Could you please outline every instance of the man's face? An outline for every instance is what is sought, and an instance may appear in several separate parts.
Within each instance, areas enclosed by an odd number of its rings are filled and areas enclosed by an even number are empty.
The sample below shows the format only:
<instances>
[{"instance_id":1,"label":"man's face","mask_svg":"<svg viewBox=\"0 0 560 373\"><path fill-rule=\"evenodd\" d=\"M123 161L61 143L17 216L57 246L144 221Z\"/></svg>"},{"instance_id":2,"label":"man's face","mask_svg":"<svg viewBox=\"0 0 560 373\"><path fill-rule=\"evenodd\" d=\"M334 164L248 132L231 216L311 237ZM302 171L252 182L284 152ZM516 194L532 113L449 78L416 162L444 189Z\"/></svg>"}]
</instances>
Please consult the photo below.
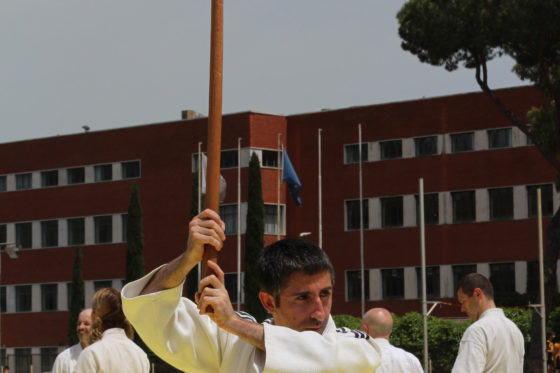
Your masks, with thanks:
<instances>
[{"instance_id":1,"label":"man's face","mask_svg":"<svg viewBox=\"0 0 560 373\"><path fill-rule=\"evenodd\" d=\"M273 306L267 308L273 315L275 325L285 326L297 331L314 331L320 333L324 331L329 317L332 304L332 288L333 288L331 276L328 271L323 271L313 275L309 275L302 272L296 272L290 275L286 283L286 287L279 292L278 297L278 303L270 294L269 296Z\"/></svg>"},{"instance_id":2,"label":"man's face","mask_svg":"<svg viewBox=\"0 0 560 373\"><path fill-rule=\"evenodd\" d=\"M92 317L90 309L86 309L81 312L78 319L76 329L78 337L82 346L87 346L89 341L89 337L91 332L91 324L92 322L91 317Z\"/></svg>"},{"instance_id":3,"label":"man's face","mask_svg":"<svg viewBox=\"0 0 560 373\"><path fill-rule=\"evenodd\" d=\"M476 288L471 296L469 296L459 289L457 295L458 300L461 305L461 311L467 314L468 318L472 320L478 320L479 316L479 310L480 308L478 300L478 292L480 292L480 289Z\"/></svg>"}]
</instances>

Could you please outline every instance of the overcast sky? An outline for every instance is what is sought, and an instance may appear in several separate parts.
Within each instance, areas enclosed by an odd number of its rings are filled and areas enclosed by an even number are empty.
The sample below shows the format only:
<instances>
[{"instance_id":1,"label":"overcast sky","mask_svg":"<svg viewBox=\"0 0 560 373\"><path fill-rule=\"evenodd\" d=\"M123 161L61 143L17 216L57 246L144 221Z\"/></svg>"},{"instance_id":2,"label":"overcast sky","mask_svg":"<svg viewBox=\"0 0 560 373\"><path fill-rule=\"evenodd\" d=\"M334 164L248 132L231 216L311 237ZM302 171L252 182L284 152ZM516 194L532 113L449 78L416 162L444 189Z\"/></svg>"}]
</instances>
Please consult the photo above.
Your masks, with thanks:
<instances>
[{"instance_id":1,"label":"overcast sky","mask_svg":"<svg viewBox=\"0 0 560 373\"><path fill-rule=\"evenodd\" d=\"M208 105L210 0L3 0L0 6L0 143L18 140L82 132L81 125L89 125L92 131L180 119L180 110L191 109L207 115ZM396 14L405 0L224 0L224 67L223 114L252 110L276 114L289 114L438 96L479 90L471 70L464 69L451 73L442 68L420 63L415 56L401 49ZM502 58L490 64L490 85L495 88L524 84L511 73L512 60Z\"/></svg>"}]
</instances>

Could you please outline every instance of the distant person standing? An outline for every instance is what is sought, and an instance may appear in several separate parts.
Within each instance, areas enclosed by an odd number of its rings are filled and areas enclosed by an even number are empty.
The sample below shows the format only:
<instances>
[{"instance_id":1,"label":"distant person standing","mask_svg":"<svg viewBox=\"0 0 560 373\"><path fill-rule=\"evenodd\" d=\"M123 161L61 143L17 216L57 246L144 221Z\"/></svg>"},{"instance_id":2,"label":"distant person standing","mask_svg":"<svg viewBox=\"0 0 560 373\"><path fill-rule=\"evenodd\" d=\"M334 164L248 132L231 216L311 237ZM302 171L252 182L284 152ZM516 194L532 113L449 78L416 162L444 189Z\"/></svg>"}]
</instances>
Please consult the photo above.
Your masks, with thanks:
<instances>
[{"instance_id":1,"label":"distant person standing","mask_svg":"<svg viewBox=\"0 0 560 373\"><path fill-rule=\"evenodd\" d=\"M387 310L383 308L373 308L366 312L362 320L362 330L371 336L381 349L382 353L381 366L374 372L379 373L423 373L423 369L418 359L412 354L400 348L390 345L389 338L393 330L393 319L391 313Z\"/></svg>"},{"instance_id":2,"label":"distant person standing","mask_svg":"<svg viewBox=\"0 0 560 373\"><path fill-rule=\"evenodd\" d=\"M78 360L74 373L149 373L149 361L144 351L131 340L134 334L132 326L126 319L122 309L120 293L116 288L104 288L97 291L94 295L92 305L92 344L83 351Z\"/></svg>"},{"instance_id":3,"label":"distant person standing","mask_svg":"<svg viewBox=\"0 0 560 373\"><path fill-rule=\"evenodd\" d=\"M80 312L76 326L76 330L79 341L80 342L62 351L56 358L52 369L52 373L72 373L77 362L80 354L84 348L86 348L89 344L92 322L91 317L92 309L85 309Z\"/></svg>"},{"instance_id":4,"label":"distant person standing","mask_svg":"<svg viewBox=\"0 0 560 373\"><path fill-rule=\"evenodd\" d=\"M523 373L524 343L523 335L515 324L505 316L503 310L495 307L493 285L485 276L477 273L471 273L462 278L459 283L457 294L462 311L466 313L470 319L475 321L466 330L461 340L458 354L451 373L519 373Z\"/></svg>"}]
</instances>

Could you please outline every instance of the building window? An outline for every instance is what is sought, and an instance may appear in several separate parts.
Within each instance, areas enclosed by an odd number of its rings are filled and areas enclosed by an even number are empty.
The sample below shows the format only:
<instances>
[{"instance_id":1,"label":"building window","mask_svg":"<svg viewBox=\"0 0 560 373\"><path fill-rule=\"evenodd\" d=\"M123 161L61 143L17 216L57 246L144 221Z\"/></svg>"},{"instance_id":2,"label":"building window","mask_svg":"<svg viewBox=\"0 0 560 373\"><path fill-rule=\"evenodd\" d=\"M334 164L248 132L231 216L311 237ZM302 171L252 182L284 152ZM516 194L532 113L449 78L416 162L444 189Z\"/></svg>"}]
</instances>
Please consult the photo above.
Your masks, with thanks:
<instances>
[{"instance_id":1,"label":"building window","mask_svg":"<svg viewBox=\"0 0 560 373\"><path fill-rule=\"evenodd\" d=\"M101 243L112 243L112 215L106 216L98 216L94 217L94 226L95 242L96 244Z\"/></svg>"},{"instance_id":2,"label":"building window","mask_svg":"<svg viewBox=\"0 0 560 373\"><path fill-rule=\"evenodd\" d=\"M24 174L17 174L16 177L16 190L22 190L31 189L32 187L32 174L30 173L26 173Z\"/></svg>"},{"instance_id":3,"label":"building window","mask_svg":"<svg viewBox=\"0 0 560 373\"><path fill-rule=\"evenodd\" d=\"M429 194L424 194L424 223L427 225L433 225L439 223L439 198L437 193L433 193ZM419 210L420 212L419 198L418 194L415 196L416 204L416 209L417 225L420 226Z\"/></svg>"},{"instance_id":4,"label":"building window","mask_svg":"<svg viewBox=\"0 0 560 373\"><path fill-rule=\"evenodd\" d=\"M199 166L199 153L194 153L192 156L192 172L194 173L198 172Z\"/></svg>"},{"instance_id":5,"label":"building window","mask_svg":"<svg viewBox=\"0 0 560 373\"><path fill-rule=\"evenodd\" d=\"M58 170L52 170L48 171L45 171L41 172L41 186L44 187L49 187L56 186L59 184L58 175Z\"/></svg>"},{"instance_id":6,"label":"building window","mask_svg":"<svg viewBox=\"0 0 560 373\"><path fill-rule=\"evenodd\" d=\"M535 185L527 186L528 212L528 216L532 218L536 217L538 212L537 193L537 189L540 188L541 192L542 216L552 216L554 207L553 206L553 195L552 184L544 184L542 185Z\"/></svg>"},{"instance_id":7,"label":"building window","mask_svg":"<svg viewBox=\"0 0 560 373\"><path fill-rule=\"evenodd\" d=\"M490 208L490 220L496 220L513 219L513 188L509 187L510 188L504 188L488 189L489 196Z\"/></svg>"},{"instance_id":8,"label":"building window","mask_svg":"<svg viewBox=\"0 0 560 373\"><path fill-rule=\"evenodd\" d=\"M383 299L399 299L404 298L404 268L395 268L391 269L381 269Z\"/></svg>"},{"instance_id":9,"label":"building window","mask_svg":"<svg viewBox=\"0 0 560 373\"><path fill-rule=\"evenodd\" d=\"M25 223L15 223L15 233L16 235L15 240L15 244L17 248L22 249L32 248L32 223L29 222Z\"/></svg>"},{"instance_id":10,"label":"building window","mask_svg":"<svg viewBox=\"0 0 560 373\"><path fill-rule=\"evenodd\" d=\"M7 289L5 286L1 286L3 287L0 287L0 311L1 313L5 313L7 309ZM0 364L2 363L0 360Z\"/></svg>"},{"instance_id":11,"label":"building window","mask_svg":"<svg viewBox=\"0 0 560 373\"><path fill-rule=\"evenodd\" d=\"M41 284L41 307L42 311L52 311L57 310L58 284Z\"/></svg>"},{"instance_id":12,"label":"building window","mask_svg":"<svg viewBox=\"0 0 560 373\"><path fill-rule=\"evenodd\" d=\"M453 288L455 292L458 290L458 286L459 282L465 275L476 272L476 265L474 264L468 264L466 265L454 265L452 266L453 278Z\"/></svg>"},{"instance_id":13,"label":"building window","mask_svg":"<svg viewBox=\"0 0 560 373\"><path fill-rule=\"evenodd\" d=\"M58 220L51 220L47 221L41 221L41 247L54 247L58 246Z\"/></svg>"},{"instance_id":14,"label":"building window","mask_svg":"<svg viewBox=\"0 0 560 373\"><path fill-rule=\"evenodd\" d=\"M7 242L7 225L5 224L0 224L0 251L4 249L4 246Z\"/></svg>"},{"instance_id":15,"label":"building window","mask_svg":"<svg viewBox=\"0 0 560 373\"><path fill-rule=\"evenodd\" d=\"M15 372L20 373L29 372L32 364L32 359L31 348L15 348Z\"/></svg>"},{"instance_id":16,"label":"building window","mask_svg":"<svg viewBox=\"0 0 560 373\"><path fill-rule=\"evenodd\" d=\"M393 197L381 198L382 218L382 227L401 227L403 224L403 196Z\"/></svg>"},{"instance_id":17,"label":"building window","mask_svg":"<svg viewBox=\"0 0 560 373\"><path fill-rule=\"evenodd\" d=\"M428 136L426 137L414 138L415 146L415 154L417 157L437 154L437 136Z\"/></svg>"},{"instance_id":18,"label":"building window","mask_svg":"<svg viewBox=\"0 0 560 373\"><path fill-rule=\"evenodd\" d=\"M85 242L85 218L73 218L67 220L68 238L68 245L83 245Z\"/></svg>"},{"instance_id":19,"label":"building window","mask_svg":"<svg viewBox=\"0 0 560 373\"><path fill-rule=\"evenodd\" d=\"M50 372L52 368L57 355L58 355L58 348L56 347L46 347L40 349L41 357L41 372Z\"/></svg>"},{"instance_id":20,"label":"building window","mask_svg":"<svg viewBox=\"0 0 560 373\"><path fill-rule=\"evenodd\" d=\"M138 161L129 161L127 162L122 162L121 165L121 174L123 179L136 178L140 177L140 162Z\"/></svg>"},{"instance_id":21,"label":"building window","mask_svg":"<svg viewBox=\"0 0 560 373\"><path fill-rule=\"evenodd\" d=\"M230 205L220 205L220 218L224 221L225 225L225 234L237 234L237 204Z\"/></svg>"},{"instance_id":22,"label":"building window","mask_svg":"<svg viewBox=\"0 0 560 373\"><path fill-rule=\"evenodd\" d=\"M284 220L284 205L280 205L280 216L279 223L280 221L279 232L277 229L278 221L277 217L278 211L277 205L265 204L264 209L264 234L284 234L284 226L283 228Z\"/></svg>"},{"instance_id":23,"label":"building window","mask_svg":"<svg viewBox=\"0 0 560 373\"><path fill-rule=\"evenodd\" d=\"M472 151L474 150L474 132L466 132L468 133L450 134L451 140L451 152L454 153Z\"/></svg>"},{"instance_id":24,"label":"building window","mask_svg":"<svg viewBox=\"0 0 560 373\"><path fill-rule=\"evenodd\" d=\"M360 163L360 151L359 144L352 144L350 145L344 145L345 161L346 164L355 163ZM368 143L361 143L361 161L365 163L368 159Z\"/></svg>"},{"instance_id":25,"label":"building window","mask_svg":"<svg viewBox=\"0 0 560 373\"><path fill-rule=\"evenodd\" d=\"M463 191L459 192L451 192L452 199L453 211L453 222L455 223L474 222L476 218L475 201L475 191Z\"/></svg>"},{"instance_id":26,"label":"building window","mask_svg":"<svg viewBox=\"0 0 560 373\"><path fill-rule=\"evenodd\" d=\"M78 167L74 168L71 168L67 169L67 183L70 184L77 184L84 183L85 181L85 168L83 167Z\"/></svg>"},{"instance_id":27,"label":"building window","mask_svg":"<svg viewBox=\"0 0 560 373\"><path fill-rule=\"evenodd\" d=\"M226 290L227 290L232 304L236 304L238 302L237 291L237 272L232 272L234 273L225 273L224 277ZM241 299L243 302L243 274L241 274L241 294L242 299Z\"/></svg>"},{"instance_id":28,"label":"building window","mask_svg":"<svg viewBox=\"0 0 560 373\"><path fill-rule=\"evenodd\" d=\"M101 280L97 281L94 281L94 292L96 292L101 289L106 288L111 288L112 286L112 281L110 280Z\"/></svg>"},{"instance_id":29,"label":"building window","mask_svg":"<svg viewBox=\"0 0 560 373\"><path fill-rule=\"evenodd\" d=\"M112 180L112 165L110 164L106 164L102 165L98 165L94 166L94 180L97 182L104 181L108 181Z\"/></svg>"},{"instance_id":30,"label":"building window","mask_svg":"<svg viewBox=\"0 0 560 373\"><path fill-rule=\"evenodd\" d=\"M380 147L380 158L383 160L402 158L402 140L392 140L388 141L382 141L379 143Z\"/></svg>"},{"instance_id":31,"label":"building window","mask_svg":"<svg viewBox=\"0 0 560 373\"><path fill-rule=\"evenodd\" d=\"M122 214L121 217L122 228L121 241L123 242L127 242L128 240L128 236L127 238L128 232L128 214Z\"/></svg>"},{"instance_id":32,"label":"building window","mask_svg":"<svg viewBox=\"0 0 560 373\"><path fill-rule=\"evenodd\" d=\"M361 285L362 283L361 278L362 270L347 270L346 273L346 280L348 301L361 301ZM366 301L370 298L369 279L369 270L364 270L364 297Z\"/></svg>"},{"instance_id":33,"label":"building window","mask_svg":"<svg viewBox=\"0 0 560 373\"><path fill-rule=\"evenodd\" d=\"M7 179L5 175L1 175L3 176L0 176L0 192L5 192L7 189Z\"/></svg>"},{"instance_id":34,"label":"building window","mask_svg":"<svg viewBox=\"0 0 560 373\"><path fill-rule=\"evenodd\" d=\"M432 266L430 267L426 267L426 292L427 298L440 298L440 275L439 266ZM419 298L423 297L422 296L422 279L421 268L417 266L416 270L417 280L417 293Z\"/></svg>"},{"instance_id":35,"label":"building window","mask_svg":"<svg viewBox=\"0 0 560 373\"><path fill-rule=\"evenodd\" d=\"M30 312L32 308L32 285L15 285L16 307L16 312Z\"/></svg>"},{"instance_id":36,"label":"building window","mask_svg":"<svg viewBox=\"0 0 560 373\"><path fill-rule=\"evenodd\" d=\"M504 128L500 129L488 130L488 145L490 149L509 147L511 147L512 143L511 128Z\"/></svg>"},{"instance_id":37,"label":"building window","mask_svg":"<svg viewBox=\"0 0 560 373\"><path fill-rule=\"evenodd\" d=\"M360 223L360 205L359 200L349 200L345 201L346 207L346 230L355 230L361 228ZM369 199L362 199L362 214L363 212L362 221L362 226L364 230L369 228Z\"/></svg>"},{"instance_id":38,"label":"building window","mask_svg":"<svg viewBox=\"0 0 560 373\"><path fill-rule=\"evenodd\" d=\"M278 157L278 153L280 153L276 150L262 150L262 166L265 167L273 167L277 168L279 166Z\"/></svg>"},{"instance_id":39,"label":"building window","mask_svg":"<svg viewBox=\"0 0 560 373\"><path fill-rule=\"evenodd\" d=\"M494 290L494 294L498 294L511 293L515 292L515 268L514 263L491 263L490 266L490 280L493 286Z\"/></svg>"},{"instance_id":40,"label":"building window","mask_svg":"<svg viewBox=\"0 0 560 373\"><path fill-rule=\"evenodd\" d=\"M221 151L221 155L220 166L222 168L234 168L238 166L238 153L237 149L233 150L227 150Z\"/></svg>"}]
</instances>

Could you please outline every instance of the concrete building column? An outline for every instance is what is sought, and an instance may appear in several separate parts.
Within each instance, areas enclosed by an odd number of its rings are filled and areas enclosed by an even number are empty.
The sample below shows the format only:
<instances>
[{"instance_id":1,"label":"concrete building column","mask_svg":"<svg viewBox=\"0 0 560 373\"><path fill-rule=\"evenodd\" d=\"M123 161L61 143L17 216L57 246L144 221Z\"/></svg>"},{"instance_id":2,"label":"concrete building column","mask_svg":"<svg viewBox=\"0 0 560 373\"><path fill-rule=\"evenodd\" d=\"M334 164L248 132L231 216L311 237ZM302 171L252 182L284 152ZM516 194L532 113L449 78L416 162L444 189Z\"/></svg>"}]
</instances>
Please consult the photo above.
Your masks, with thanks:
<instances>
[{"instance_id":1,"label":"concrete building column","mask_svg":"<svg viewBox=\"0 0 560 373\"><path fill-rule=\"evenodd\" d=\"M515 291L521 294L526 293L527 289L527 261L517 261L514 263L515 267Z\"/></svg>"},{"instance_id":2,"label":"concrete building column","mask_svg":"<svg viewBox=\"0 0 560 373\"><path fill-rule=\"evenodd\" d=\"M370 269L369 272L370 297L370 300L375 301L382 300L382 284L381 269Z\"/></svg>"},{"instance_id":3,"label":"concrete building column","mask_svg":"<svg viewBox=\"0 0 560 373\"><path fill-rule=\"evenodd\" d=\"M404 267L404 299L417 299L418 297L417 284L416 267Z\"/></svg>"},{"instance_id":4,"label":"concrete building column","mask_svg":"<svg viewBox=\"0 0 560 373\"><path fill-rule=\"evenodd\" d=\"M451 265L440 265L440 290L442 298L450 297L454 297L453 280L453 274Z\"/></svg>"}]
</instances>

